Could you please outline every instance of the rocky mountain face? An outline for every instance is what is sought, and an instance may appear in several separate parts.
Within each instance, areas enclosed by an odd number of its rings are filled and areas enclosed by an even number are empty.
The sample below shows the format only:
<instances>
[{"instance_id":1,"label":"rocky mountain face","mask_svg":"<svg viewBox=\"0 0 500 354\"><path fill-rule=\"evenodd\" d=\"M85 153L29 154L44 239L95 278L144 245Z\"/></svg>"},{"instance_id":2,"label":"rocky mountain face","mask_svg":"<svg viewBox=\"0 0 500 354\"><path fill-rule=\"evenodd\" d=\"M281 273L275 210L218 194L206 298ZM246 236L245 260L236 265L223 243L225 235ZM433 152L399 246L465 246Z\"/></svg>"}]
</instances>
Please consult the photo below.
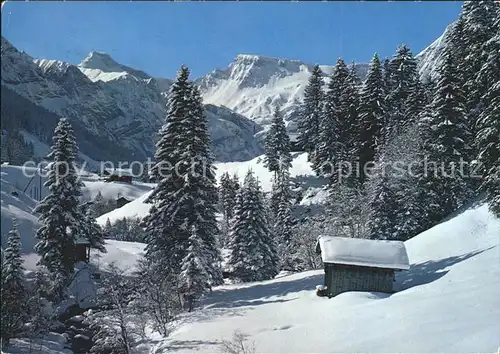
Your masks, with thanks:
<instances>
[{"instance_id":1,"label":"rocky mountain face","mask_svg":"<svg viewBox=\"0 0 500 354\"><path fill-rule=\"evenodd\" d=\"M204 102L227 107L247 117L261 125L265 128L269 125L275 105L279 105L287 122L287 127L290 133L295 133L298 109L303 97L304 91L312 71L313 65L296 60L290 60L254 55L238 55L225 70L216 70L197 80L197 84L200 86ZM362 80L366 75L368 66L364 64L356 64L356 71ZM326 78L333 71L333 66L321 66Z\"/></svg>"},{"instance_id":2,"label":"rocky mountain face","mask_svg":"<svg viewBox=\"0 0 500 354\"><path fill-rule=\"evenodd\" d=\"M433 79L437 78L438 72L439 64L443 59L448 42L447 36L450 31L453 28L454 24L450 24L446 29L444 33L438 38L429 46L417 55L419 72L421 78L425 81L429 79Z\"/></svg>"},{"instance_id":3,"label":"rocky mountain face","mask_svg":"<svg viewBox=\"0 0 500 354\"><path fill-rule=\"evenodd\" d=\"M2 36L1 49L2 90L17 98L2 101L11 115L19 115L26 103L21 103L25 99L45 114L54 114L53 119L47 119L47 124L52 124L60 117L69 117L75 126L78 142L84 152L94 160L141 160L154 155L155 147L155 136L165 117L166 111L166 93L171 83L169 79L155 79L143 72L117 63L107 54L92 52L79 66L55 60L34 59L25 53L19 51ZM262 153L261 145L254 135L262 129L256 124L243 116L224 108L207 106L207 114L210 122L209 127L214 143L213 148L218 161L247 160ZM40 134L40 129L27 132L39 137L42 142L50 142L50 138L46 132L54 128L43 129L44 134ZM30 112L30 122L37 119L31 117L41 113L32 113L38 109L32 108ZM19 128L27 130L26 125ZM7 107L14 104L18 107Z\"/></svg>"},{"instance_id":4,"label":"rocky mountain face","mask_svg":"<svg viewBox=\"0 0 500 354\"><path fill-rule=\"evenodd\" d=\"M156 133L164 120L167 94L172 81L164 78L155 78L142 71L120 64L106 53L92 52L78 66L56 60L34 59L27 54L19 51L2 36L1 49L2 88L9 89L8 95L18 97L12 100L3 101L3 106L18 105L23 99L42 110L44 115L54 115L54 119L47 119L47 124L52 124L59 117L68 117L75 123L81 149L94 160L131 160L144 159L154 154ZM262 138L271 120L274 106L278 104L282 108L290 135L295 133L299 107L313 66L299 61L252 55L238 55L226 69L216 70L196 80L200 88L205 104L216 157L218 161L234 161L250 159L262 153ZM420 73L423 78L436 76L435 68L447 46L444 34L418 55ZM50 140L52 126L36 131L27 131L45 142ZM365 78L368 68L368 64L355 64L355 70L361 79ZM327 83L334 66L321 66ZM19 115L19 107L6 107L10 114Z\"/></svg>"}]
</instances>

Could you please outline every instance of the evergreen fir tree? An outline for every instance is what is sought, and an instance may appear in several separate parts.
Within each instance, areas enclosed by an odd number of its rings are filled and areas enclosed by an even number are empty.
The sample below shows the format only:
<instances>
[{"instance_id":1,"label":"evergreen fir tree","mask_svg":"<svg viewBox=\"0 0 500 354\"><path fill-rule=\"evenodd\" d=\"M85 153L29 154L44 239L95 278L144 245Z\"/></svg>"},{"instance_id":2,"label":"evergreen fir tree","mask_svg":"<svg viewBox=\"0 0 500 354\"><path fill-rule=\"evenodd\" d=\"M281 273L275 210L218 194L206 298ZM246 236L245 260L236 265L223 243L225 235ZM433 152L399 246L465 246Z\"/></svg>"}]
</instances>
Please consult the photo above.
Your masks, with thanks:
<instances>
[{"instance_id":1,"label":"evergreen fir tree","mask_svg":"<svg viewBox=\"0 0 500 354\"><path fill-rule=\"evenodd\" d=\"M499 53L500 49L500 35L498 35L486 43L485 49L489 54L486 61L477 77L478 84L489 88L487 92L482 96L481 101L483 109L479 117L477 127L477 132L475 140L478 155L477 159L480 164L480 170L482 174L482 178L481 189L486 192L490 201L490 207L493 212L500 217L500 57Z\"/></svg>"},{"instance_id":2,"label":"evergreen fir tree","mask_svg":"<svg viewBox=\"0 0 500 354\"><path fill-rule=\"evenodd\" d=\"M360 148L359 155L359 159L361 182L365 182L366 178L364 171L364 166L368 167L375 159L375 155L378 149L382 144L381 140L383 135L381 135L385 114L385 99L383 79L383 75L378 55L375 53L370 66L366 80L362 88L359 111Z\"/></svg>"},{"instance_id":3,"label":"evergreen fir tree","mask_svg":"<svg viewBox=\"0 0 500 354\"><path fill-rule=\"evenodd\" d=\"M199 162L196 171L192 176L194 180L194 184L198 189L198 195L195 199L194 209L198 215L191 215L191 222L192 226L196 222L197 230L201 238L205 245L207 252L208 266L207 270L210 275L212 285L218 285L223 284L223 280L221 266L222 258L216 237L219 233L216 217L217 212L218 196L215 169L214 163L215 159L211 151L211 139L208 128L208 121L204 112L204 108L201 96L196 86L191 89L191 97L194 126L194 131L195 135L193 139L196 143L192 145L193 149L192 155L194 160Z\"/></svg>"},{"instance_id":4,"label":"evergreen fir tree","mask_svg":"<svg viewBox=\"0 0 500 354\"><path fill-rule=\"evenodd\" d=\"M160 130L155 157L156 164L153 168L154 173L159 179L157 186L148 200L154 204L145 220L148 243L146 250L146 257L153 266L158 266L159 271L179 273L181 261L185 257L189 244L190 231L195 221L200 236L204 244L212 285L221 284L222 276L219 266L221 257L216 244L216 236L218 232L216 220L217 192L213 163L214 159L210 151L210 140L207 123L199 93L189 80L189 70L183 66L180 70L176 80L171 86L168 98L166 122Z\"/></svg>"},{"instance_id":5,"label":"evergreen fir tree","mask_svg":"<svg viewBox=\"0 0 500 354\"><path fill-rule=\"evenodd\" d=\"M422 113L427 103L427 99L425 89L418 77L414 82L412 87L411 92L408 97L406 104L404 108L403 122L402 127L414 126L418 123L420 114Z\"/></svg>"},{"instance_id":6,"label":"evergreen fir tree","mask_svg":"<svg viewBox=\"0 0 500 354\"><path fill-rule=\"evenodd\" d=\"M96 220L95 212L93 206L93 202L88 202L82 205L82 213L85 219L83 224L83 228L81 231L81 237L89 241L90 247L96 249L101 252L107 252L105 246L104 235L103 230Z\"/></svg>"},{"instance_id":7,"label":"evergreen fir tree","mask_svg":"<svg viewBox=\"0 0 500 354\"><path fill-rule=\"evenodd\" d=\"M409 97L415 87L415 81L418 77L417 66L416 60L411 51L406 45L398 47L395 55L390 62L390 81L391 89L387 97L386 101L388 112L387 121L383 130L387 141L391 137L397 134L398 130L404 125L404 112L407 110L406 105Z\"/></svg>"},{"instance_id":8,"label":"evergreen fir tree","mask_svg":"<svg viewBox=\"0 0 500 354\"><path fill-rule=\"evenodd\" d=\"M483 47L488 40L496 33L492 30L495 26L496 9L499 5L491 0L489 1L465 1L462 6L461 16L459 23L463 22L462 34L463 36L462 42L464 46L465 54L463 58L464 62L462 68L465 76L464 89L467 99L467 109L469 112L474 110L479 103L481 97L485 92L483 87L478 87L475 78L477 74L481 69L486 59L484 54ZM468 119L474 121L470 124L474 124L479 112L472 112L472 116ZM454 42L453 47L457 48Z\"/></svg>"},{"instance_id":9,"label":"evergreen fir tree","mask_svg":"<svg viewBox=\"0 0 500 354\"><path fill-rule=\"evenodd\" d=\"M392 74L391 66L391 62L389 58L385 58L383 61L382 65L383 69L382 74L382 79L384 90L384 102L387 101L388 96L389 96L393 89Z\"/></svg>"},{"instance_id":10,"label":"evergreen fir tree","mask_svg":"<svg viewBox=\"0 0 500 354\"><path fill-rule=\"evenodd\" d=\"M179 289L189 303L189 312L191 311L195 300L210 289L210 276L206 270L207 266L207 261L204 257L203 243L198 234L198 230L193 226L191 235L189 239L189 247L186 255L182 261L181 272L179 278Z\"/></svg>"},{"instance_id":11,"label":"evergreen fir tree","mask_svg":"<svg viewBox=\"0 0 500 354\"><path fill-rule=\"evenodd\" d=\"M431 189L435 195L439 196L440 210L436 211L436 215L430 217L438 221L461 206L467 197L468 193L464 177L459 170L461 158L466 160L470 148L466 145L469 140L469 130L465 116L465 102L459 76L456 72L451 53L447 52L440 71L440 75L434 100L432 104L432 112L430 116L424 118L424 124L427 128L425 132L424 144L429 162L437 165L438 170L431 170L425 171L431 176L427 183L427 187ZM468 174L467 170L462 174Z\"/></svg>"},{"instance_id":12,"label":"evergreen fir tree","mask_svg":"<svg viewBox=\"0 0 500 354\"><path fill-rule=\"evenodd\" d=\"M397 204L397 198L391 185L392 180L387 172L382 172L384 164L382 156L378 163L379 173L368 182L369 186L368 188L370 192L368 197L370 202L370 206L372 211L368 222L369 234L371 239L388 240L392 240L396 238L396 231L395 227Z\"/></svg>"},{"instance_id":13,"label":"evergreen fir tree","mask_svg":"<svg viewBox=\"0 0 500 354\"><path fill-rule=\"evenodd\" d=\"M219 198L220 210L222 214L223 218L222 233L224 244L227 239L229 233L231 221L234 215L234 210L236 201L236 197L239 187L239 183L236 175L230 176L228 172L226 172L220 177Z\"/></svg>"},{"instance_id":14,"label":"evergreen fir tree","mask_svg":"<svg viewBox=\"0 0 500 354\"><path fill-rule=\"evenodd\" d=\"M275 242L269 229L263 197L258 180L255 177L252 171L248 171L243 184L238 193L236 209L230 237L229 246L231 253L228 261L228 265L231 270L232 277L243 282L263 280L273 278L278 273L278 256Z\"/></svg>"},{"instance_id":15,"label":"evergreen fir tree","mask_svg":"<svg viewBox=\"0 0 500 354\"><path fill-rule=\"evenodd\" d=\"M265 143L265 155L264 162L266 167L276 176L282 169L288 169L291 165L292 158L291 157L291 152L290 141L282 115L278 106L275 109L271 126L266 136Z\"/></svg>"},{"instance_id":16,"label":"evergreen fir tree","mask_svg":"<svg viewBox=\"0 0 500 354\"><path fill-rule=\"evenodd\" d=\"M351 76L355 85L355 86L360 87L362 84L363 83L360 77L358 76L357 71L356 63L353 61L349 67L350 73Z\"/></svg>"},{"instance_id":17,"label":"evergreen fir tree","mask_svg":"<svg viewBox=\"0 0 500 354\"><path fill-rule=\"evenodd\" d=\"M72 127L67 119L63 118L59 122L54 132L53 143L49 156L53 161L49 168L48 178L44 185L48 188L49 193L33 211L40 214L39 219L41 226L36 233L37 243L34 248L40 257L39 265L45 266L52 273L57 273L61 276L55 278L65 279L73 273L75 260L74 255L75 239L79 237L84 228L85 220L80 208L78 199L81 195L81 188L84 184L79 180L74 164L77 148Z\"/></svg>"},{"instance_id":18,"label":"evergreen fir tree","mask_svg":"<svg viewBox=\"0 0 500 354\"><path fill-rule=\"evenodd\" d=\"M7 245L6 249L2 252L1 287L2 296L1 305L1 336L3 349L9 344L9 340L19 334L24 322L25 315L24 306L24 302L26 295L23 262L21 255L21 240L20 235L17 229L17 220L13 219L12 229L8 234Z\"/></svg>"},{"instance_id":19,"label":"evergreen fir tree","mask_svg":"<svg viewBox=\"0 0 500 354\"><path fill-rule=\"evenodd\" d=\"M103 234L105 239L115 239L115 236L113 232L111 223L109 217L108 217L103 228Z\"/></svg>"},{"instance_id":20,"label":"evergreen fir tree","mask_svg":"<svg viewBox=\"0 0 500 354\"><path fill-rule=\"evenodd\" d=\"M292 214L292 204L290 192L290 178L288 170L283 170L278 175L273 184L272 197L273 208L274 234L278 244L279 258L281 262L281 269L293 271L296 270L296 255L295 257L296 248L293 241L294 241L293 233L294 221Z\"/></svg>"},{"instance_id":21,"label":"evergreen fir tree","mask_svg":"<svg viewBox=\"0 0 500 354\"><path fill-rule=\"evenodd\" d=\"M319 65L314 65L308 84L305 89L304 94L304 99L300 111L300 116L298 126L298 130L299 134L298 141L299 146L305 151L309 153L315 150L316 146L315 142L319 136L319 127L321 119L323 107L323 85L322 72Z\"/></svg>"},{"instance_id":22,"label":"evergreen fir tree","mask_svg":"<svg viewBox=\"0 0 500 354\"><path fill-rule=\"evenodd\" d=\"M357 152L359 140L357 127L359 99L358 93L354 78L343 60L339 59L332 74L325 100L325 107L320 126L320 134L318 144L318 148L314 155L312 168L320 175L330 174L331 182L335 182L338 175L347 176L348 172L339 170L346 168L345 162L355 163L357 159ZM326 170L322 170L325 165L329 168ZM354 173L348 176L353 177Z\"/></svg>"}]
</instances>

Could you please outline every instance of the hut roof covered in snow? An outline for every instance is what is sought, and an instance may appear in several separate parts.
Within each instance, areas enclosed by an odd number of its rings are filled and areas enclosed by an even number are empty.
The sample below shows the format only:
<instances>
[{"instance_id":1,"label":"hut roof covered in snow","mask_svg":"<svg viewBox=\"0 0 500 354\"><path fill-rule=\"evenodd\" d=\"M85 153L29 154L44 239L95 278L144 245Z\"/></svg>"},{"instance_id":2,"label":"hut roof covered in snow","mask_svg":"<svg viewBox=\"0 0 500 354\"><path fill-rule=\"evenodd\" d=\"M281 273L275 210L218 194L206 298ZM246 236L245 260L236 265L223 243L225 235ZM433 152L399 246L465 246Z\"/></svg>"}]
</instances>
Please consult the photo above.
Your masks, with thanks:
<instances>
[{"instance_id":1,"label":"hut roof covered in snow","mask_svg":"<svg viewBox=\"0 0 500 354\"><path fill-rule=\"evenodd\" d=\"M408 257L404 243L400 241L389 241L349 238L326 236L319 236L317 242L316 251L321 253L322 259L324 263L351 265L367 267L406 270L410 268Z\"/></svg>"},{"instance_id":2,"label":"hut roof covered in snow","mask_svg":"<svg viewBox=\"0 0 500 354\"><path fill-rule=\"evenodd\" d=\"M128 177L133 176L133 174L132 169L116 168L105 168L104 170L104 174L113 175L117 176Z\"/></svg>"}]
</instances>

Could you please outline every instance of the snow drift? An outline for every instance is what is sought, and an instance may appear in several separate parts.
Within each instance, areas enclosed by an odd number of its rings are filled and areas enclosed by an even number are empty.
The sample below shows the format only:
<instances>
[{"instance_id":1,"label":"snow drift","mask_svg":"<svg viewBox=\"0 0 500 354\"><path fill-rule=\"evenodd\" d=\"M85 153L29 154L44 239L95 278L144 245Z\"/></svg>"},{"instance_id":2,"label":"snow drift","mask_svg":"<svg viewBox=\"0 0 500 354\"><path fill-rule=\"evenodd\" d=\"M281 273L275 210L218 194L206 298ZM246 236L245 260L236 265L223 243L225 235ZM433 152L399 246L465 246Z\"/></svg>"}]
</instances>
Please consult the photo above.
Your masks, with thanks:
<instances>
[{"instance_id":1,"label":"snow drift","mask_svg":"<svg viewBox=\"0 0 500 354\"><path fill-rule=\"evenodd\" d=\"M397 275L396 286L401 291L391 294L347 292L331 299L316 297L314 287L323 282L323 270L311 271L292 275L265 282L223 286L215 290L206 300L205 307L183 317L179 328L166 340L152 350L185 353L208 353L221 352L221 340L229 340L237 328L255 345L256 352L278 353L381 352L417 352L421 353L496 352L500 343L500 305L500 249L499 245L500 221L490 214L486 204L469 209L406 242L407 251L411 264L410 270Z\"/></svg>"}]
</instances>

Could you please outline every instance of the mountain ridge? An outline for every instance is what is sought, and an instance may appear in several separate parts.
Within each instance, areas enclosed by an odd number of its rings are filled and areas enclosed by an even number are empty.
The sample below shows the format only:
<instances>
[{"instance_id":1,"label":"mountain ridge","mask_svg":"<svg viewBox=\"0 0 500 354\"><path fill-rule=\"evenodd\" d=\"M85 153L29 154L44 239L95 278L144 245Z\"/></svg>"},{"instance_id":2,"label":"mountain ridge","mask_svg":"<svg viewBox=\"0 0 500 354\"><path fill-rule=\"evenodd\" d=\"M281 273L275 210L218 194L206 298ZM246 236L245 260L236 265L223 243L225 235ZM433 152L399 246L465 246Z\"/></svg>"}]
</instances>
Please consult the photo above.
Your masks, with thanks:
<instances>
[{"instance_id":1,"label":"mountain ridge","mask_svg":"<svg viewBox=\"0 0 500 354\"><path fill-rule=\"evenodd\" d=\"M103 142L102 146L116 145L116 150L121 150L131 159L142 159L155 154L154 138L165 117L166 98L173 79L152 77L144 71L119 63L107 53L92 51L77 65L58 60L36 59L18 50L2 36L2 85L8 87L35 104L57 114L78 120L90 135ZM250 159L262 153L262 138L270 124L273 108L279 104L284 115L288 131L292 135L297 133L298 112L313 65L296 59L287 59L255 54L238 54L224 69L216 69L194 80L199 87L210 118L211 132L217 159L221 161ZM451 24L442 36L416 56L421 76L436 75L434 68L441 57L446 45L445 35ZM366 75L368 63L357 63L354 68L362 80ZM334 66L320 65L327 83ZM98 151L87 154L98 161ZM110 155L124 156L114 152Z\"/></svg>"}]
</instances>

